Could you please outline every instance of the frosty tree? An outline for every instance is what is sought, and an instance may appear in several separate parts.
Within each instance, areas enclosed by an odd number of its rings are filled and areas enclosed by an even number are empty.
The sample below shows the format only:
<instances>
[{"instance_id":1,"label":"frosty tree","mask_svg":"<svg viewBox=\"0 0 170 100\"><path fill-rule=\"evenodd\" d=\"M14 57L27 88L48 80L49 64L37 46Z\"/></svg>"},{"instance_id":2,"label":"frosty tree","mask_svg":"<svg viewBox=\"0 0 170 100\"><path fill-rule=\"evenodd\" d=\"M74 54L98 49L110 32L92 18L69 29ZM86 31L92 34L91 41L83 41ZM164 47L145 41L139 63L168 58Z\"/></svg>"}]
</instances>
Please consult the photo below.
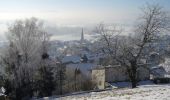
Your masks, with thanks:
<instances>
[{"instance_id":1,"label":"frosty tree","mask_svg":"<svg viewBox=\"0 0 170 100\"><path fill-rule=\"evenodd\" d=\"M47 53L47 49L49 45L48 42L49 38L49 34L48 34L44 31L42 22L38 21L36 18L32 18L30 19L22 20L18 20L16 21L9 27L8 32L7 38L8 38L9 45L4 52L4 54L2 56L3 63L6 69L7 75L7 79L9 83L10 81L12 91L8 94L8 95L12 96L18 100L20 100L22 97L29 96L31 97L33 95L33 91L34 75L35 74L41 60L42 60L42 56L43 56Z\"/></svg>"}]
</instances>

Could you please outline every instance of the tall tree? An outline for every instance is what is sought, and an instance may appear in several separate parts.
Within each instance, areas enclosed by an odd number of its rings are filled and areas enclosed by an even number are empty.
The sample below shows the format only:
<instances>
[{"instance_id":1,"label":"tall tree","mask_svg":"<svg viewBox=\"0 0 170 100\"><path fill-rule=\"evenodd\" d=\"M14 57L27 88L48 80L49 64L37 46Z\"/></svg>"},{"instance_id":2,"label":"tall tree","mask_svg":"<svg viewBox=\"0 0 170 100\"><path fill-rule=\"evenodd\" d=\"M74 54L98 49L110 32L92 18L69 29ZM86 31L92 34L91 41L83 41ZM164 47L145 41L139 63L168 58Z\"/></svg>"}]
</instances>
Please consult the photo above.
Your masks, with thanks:
<instances>
[{"instance_id":1,"label":"tall tree","mask_svg":"<svg viewBox=\"0 0 170 100\"><path fill-rule=\"evenodd\" d=\"M144 49L148 49L148 44L155 41L160 35L162 33L167 31L168 28L169 30L169 17L168 17L166 12L158 5L146 5L142 10L142 15L139 19L138 21L139 21L135 28L134 35L129 37L117 35L122 33L122 30L114 26L115 27L106 27L106 26L102 24L97 27L97 32L101 34L103 41L104 39L105 44L105 48L107 49L106 53L107 53L113 57L113 59L117 59L115 60L127 68L128 75L132 84L132 88L135 88L137 83L137 71L139 67L138 64L139 63L141 58L144 57L145 53L144 54Z\"/></svg>"}]
</instances>

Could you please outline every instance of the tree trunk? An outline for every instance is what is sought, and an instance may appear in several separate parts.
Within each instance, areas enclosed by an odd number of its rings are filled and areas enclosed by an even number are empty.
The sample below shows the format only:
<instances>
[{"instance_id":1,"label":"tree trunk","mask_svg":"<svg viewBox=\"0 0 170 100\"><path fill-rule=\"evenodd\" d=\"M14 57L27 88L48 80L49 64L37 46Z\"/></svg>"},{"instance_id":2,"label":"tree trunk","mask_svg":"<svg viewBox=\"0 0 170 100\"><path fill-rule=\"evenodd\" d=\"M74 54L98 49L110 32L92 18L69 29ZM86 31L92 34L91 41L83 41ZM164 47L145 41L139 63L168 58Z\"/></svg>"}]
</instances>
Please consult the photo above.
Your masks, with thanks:
<instances>
[{"instance_id":1,"label":"tree trunk","mask_svg":"<svg viewBox=\"0 0 170 100\"><path fill-rule=\"evenodd\" d=\"M137 84L136 79L135 79L131 81L132 87L132 88L136 88Z\"/></svg>"},{"instance_id":2,"label":"tree trunk","mask_svg":"<svg viewBox=\"0 0 170 100\"><path fill-rule=\"evenodd\" d=\"M62 80L62 72L60 68L60 95L62 95L62 83L63 85Z\"/></svg>"},{"instance_id":3,"label":"tree trunk","mask_svg":"<svg viewBox=\"0 0 170 100\"><path fill-rule=\"evenodd\" d=\"M77 88L76 84L77 86L76 81L77 83L76 77L77 73L75 69L75 90L76 92L76 86Z\"/></svg>"},{"instance_id":4,"label":"tree trunk","mask_svg":"<svg viewBox=\"0 0 170 100\"><path fill-rule=\"evenodd\" d=\"M15 92L15 97L16 95L15 100L22 100L22 96L21 87L20 87L16 89Z\"/></svg>"},{"instance_id":5,"label":"tree trunk","mask_svg":"<svg viewBox=\"0 0 170 100\"><path fill-rule=\"evenodd\" d=\"M131 65L130 73L129 77L130 75L131 85L132 83L132 88L136 88L137 84L137 61L135 59L134 61L130 61Z\"/></svg>"}]
</instances>

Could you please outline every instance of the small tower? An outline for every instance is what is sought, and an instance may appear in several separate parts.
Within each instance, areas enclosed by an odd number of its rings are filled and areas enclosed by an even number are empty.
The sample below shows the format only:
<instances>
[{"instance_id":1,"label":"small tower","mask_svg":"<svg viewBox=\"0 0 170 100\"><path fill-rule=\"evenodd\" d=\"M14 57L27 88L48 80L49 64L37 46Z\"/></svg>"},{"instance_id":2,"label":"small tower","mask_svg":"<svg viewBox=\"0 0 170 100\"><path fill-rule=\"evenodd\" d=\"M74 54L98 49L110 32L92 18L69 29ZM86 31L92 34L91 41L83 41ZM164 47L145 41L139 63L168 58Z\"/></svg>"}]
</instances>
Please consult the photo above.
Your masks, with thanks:
<instances>
[{"instance_id":1,"label":"small tower","mask_svg":"<svg viewBox=\"0 0 170 100\"><path fill-rule=\"evenodd\" d=\"M82 29L81 38L80 42L83 43L84 41L84 36L83 27Z\"/></svg>"}]
</instances>

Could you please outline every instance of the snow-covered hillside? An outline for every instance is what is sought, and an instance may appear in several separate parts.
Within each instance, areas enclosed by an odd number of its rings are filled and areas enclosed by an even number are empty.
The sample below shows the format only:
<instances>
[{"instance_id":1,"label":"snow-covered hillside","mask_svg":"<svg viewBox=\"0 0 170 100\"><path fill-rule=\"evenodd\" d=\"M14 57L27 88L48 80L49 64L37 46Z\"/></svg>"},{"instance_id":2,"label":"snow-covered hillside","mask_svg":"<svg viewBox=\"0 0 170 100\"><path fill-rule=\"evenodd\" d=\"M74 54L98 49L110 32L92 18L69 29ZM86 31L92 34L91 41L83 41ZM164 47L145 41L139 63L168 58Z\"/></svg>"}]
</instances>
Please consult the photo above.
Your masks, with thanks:
<instances>
[{"instance_id":1,"label":"snow-covered hillside","mask_svg":"<svg viewBox=\"0 0 170 100\"><path fill-rule=\"evenodd\" d=\"M170 85L147 85L145 86L140 86L139 88L133 89L119 89L110 91L98 92L94 92L81 95L74 96L70 96L57 99L54 100L98 100L96 99L101 100L169 100L170 98Z\"/></svg>"},{"instance_id":2,"label":"snow-covered hillside","mask_svg":"<svg viewBox=\"0 0 170 100\"><path fill-rule=\"evenodd\" d=\"M149 85L143 84L145 85L140 85L139 87L134 89L126 88L122 88L116 89L100 92L94 92L82 94L69 96L65 97L57 98L44 98L44 100L170 100L170 84L158 84L160 85L152 84L147 84Z\"/></svg>"}]
</instances>

